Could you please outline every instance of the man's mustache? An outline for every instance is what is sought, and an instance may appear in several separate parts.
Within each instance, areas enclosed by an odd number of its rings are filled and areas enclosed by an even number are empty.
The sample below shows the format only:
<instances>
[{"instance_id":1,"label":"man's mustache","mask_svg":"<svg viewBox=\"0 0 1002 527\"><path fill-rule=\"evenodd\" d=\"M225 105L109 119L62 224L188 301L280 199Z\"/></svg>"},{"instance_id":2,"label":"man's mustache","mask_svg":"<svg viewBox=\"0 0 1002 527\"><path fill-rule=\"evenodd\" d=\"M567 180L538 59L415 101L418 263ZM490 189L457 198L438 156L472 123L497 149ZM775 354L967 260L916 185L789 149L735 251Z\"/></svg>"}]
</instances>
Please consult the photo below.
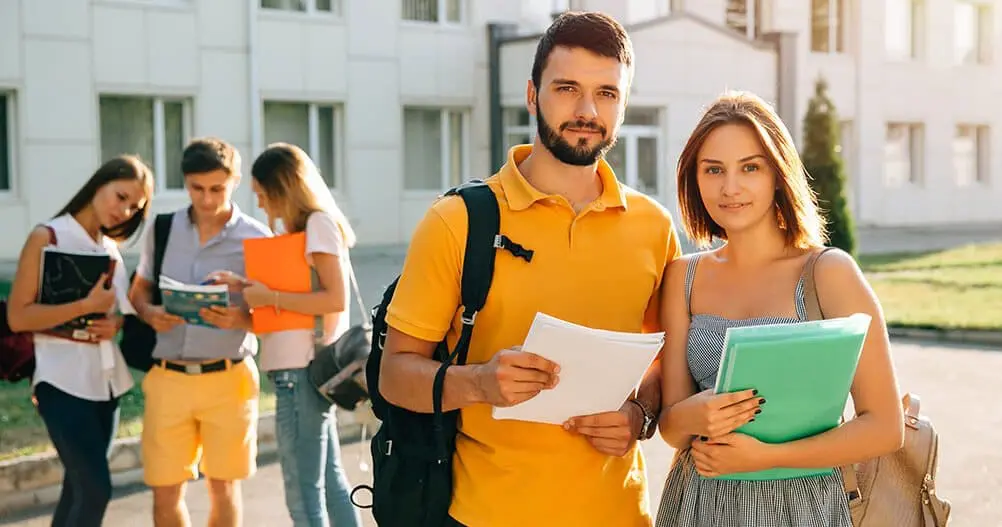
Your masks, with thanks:
<instances>
[{"instance_id":1,"label":"man's mustache","mask_svg":"<svg viewBox=\"0 0 1002 527\"><path fill-rule=\"evenodd\" d=\"M562 132L569 128L573 128L583 130L590 130L598 132L604 136L606 133L606 128L593 122L588 122L579 120L577 121L566 122L560 125L560 131Z\"/></svg>"}]
</instances>

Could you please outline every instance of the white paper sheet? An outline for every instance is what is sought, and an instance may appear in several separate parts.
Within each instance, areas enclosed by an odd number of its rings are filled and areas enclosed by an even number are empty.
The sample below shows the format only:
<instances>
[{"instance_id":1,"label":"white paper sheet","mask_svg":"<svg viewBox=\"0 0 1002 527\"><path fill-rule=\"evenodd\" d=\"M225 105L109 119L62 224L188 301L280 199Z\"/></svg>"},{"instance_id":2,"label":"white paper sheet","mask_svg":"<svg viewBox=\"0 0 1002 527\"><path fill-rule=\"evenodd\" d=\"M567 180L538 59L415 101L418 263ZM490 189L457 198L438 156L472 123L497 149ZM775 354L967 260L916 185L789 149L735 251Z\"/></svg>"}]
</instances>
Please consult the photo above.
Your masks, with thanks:
<instances>
[{"instance_id":1,"label":"white paper sheet","mask_svg":"<svg viewBox=\"0 0 1002 527\"><path fill-rule=\"evenodd\" d=\"M555 388L543 391L532 399L511 407L494 407L493 414L494 419L511 419L560 425L570 418L618 410L641 381L645 372L659 352L664 341L664 333L626 333L589 328L564 321L538 312L521 349L549 359L560 366L559 383Z\"/></svg>"}]
</instances>

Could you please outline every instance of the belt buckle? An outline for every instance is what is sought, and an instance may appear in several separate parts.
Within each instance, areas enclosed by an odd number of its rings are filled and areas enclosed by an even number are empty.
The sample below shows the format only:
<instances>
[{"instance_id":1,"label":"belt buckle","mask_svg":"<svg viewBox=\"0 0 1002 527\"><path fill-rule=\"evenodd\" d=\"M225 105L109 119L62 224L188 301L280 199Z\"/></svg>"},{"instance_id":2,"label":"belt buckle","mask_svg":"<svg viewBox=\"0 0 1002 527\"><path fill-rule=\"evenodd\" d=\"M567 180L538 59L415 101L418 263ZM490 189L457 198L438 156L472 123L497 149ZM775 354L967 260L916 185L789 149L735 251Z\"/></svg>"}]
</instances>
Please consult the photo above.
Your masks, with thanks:
<instances>
[{"instance_id":1,"label":"belt buckle","mask_svg":"<svg viewBox=\"0 0 1002 527\"><path fill-rule=\"evenodd\" d=\"M197 363L192 364L185 364L184 369L185 367L185 373L190 374L202 374L202 365Z\"/></svg>"}]
</instances>

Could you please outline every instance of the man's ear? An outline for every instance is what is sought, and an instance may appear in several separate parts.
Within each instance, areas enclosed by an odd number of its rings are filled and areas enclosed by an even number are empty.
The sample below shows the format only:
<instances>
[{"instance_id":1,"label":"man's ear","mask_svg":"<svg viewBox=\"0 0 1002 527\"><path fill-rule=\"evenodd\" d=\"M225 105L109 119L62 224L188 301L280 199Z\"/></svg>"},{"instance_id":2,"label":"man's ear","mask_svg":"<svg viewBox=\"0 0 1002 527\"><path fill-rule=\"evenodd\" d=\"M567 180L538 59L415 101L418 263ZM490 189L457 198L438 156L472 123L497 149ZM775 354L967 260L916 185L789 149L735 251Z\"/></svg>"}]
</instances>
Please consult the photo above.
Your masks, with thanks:
<instances>
[{"instance_id":1,"label":"man's ear","mask_svg":"<svg viewBox=\"0 0 1002 527\"><path fill-rule=\"evenodd\" d=\"M527 80L526 93L526 108L530 115L536 116L536 111L538 99L538 94L536 88L531 79Z\"/></svg>"}]
</instances>

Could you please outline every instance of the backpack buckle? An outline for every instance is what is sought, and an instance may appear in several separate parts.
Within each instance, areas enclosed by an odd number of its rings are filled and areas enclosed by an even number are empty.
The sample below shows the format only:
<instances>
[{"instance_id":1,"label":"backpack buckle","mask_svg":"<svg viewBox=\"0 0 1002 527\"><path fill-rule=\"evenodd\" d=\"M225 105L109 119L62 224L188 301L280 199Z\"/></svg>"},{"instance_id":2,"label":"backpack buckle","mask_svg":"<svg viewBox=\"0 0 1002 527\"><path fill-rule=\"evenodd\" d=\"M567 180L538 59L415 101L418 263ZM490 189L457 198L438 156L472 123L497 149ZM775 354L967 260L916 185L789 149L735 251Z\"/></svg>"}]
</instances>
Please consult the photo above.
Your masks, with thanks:
<instances>
[{"instance_id":1,"label":"backpack buckle","mask_svg":"<svg viewBox=\"0 0 1002 527\"><path fill-rule=\"evenodd\" d=\"M477 314L476 310L468 316L464 313L461 317L463 324L465 325L474 326L475 320Z\"/></svg>"}]
</instances>

